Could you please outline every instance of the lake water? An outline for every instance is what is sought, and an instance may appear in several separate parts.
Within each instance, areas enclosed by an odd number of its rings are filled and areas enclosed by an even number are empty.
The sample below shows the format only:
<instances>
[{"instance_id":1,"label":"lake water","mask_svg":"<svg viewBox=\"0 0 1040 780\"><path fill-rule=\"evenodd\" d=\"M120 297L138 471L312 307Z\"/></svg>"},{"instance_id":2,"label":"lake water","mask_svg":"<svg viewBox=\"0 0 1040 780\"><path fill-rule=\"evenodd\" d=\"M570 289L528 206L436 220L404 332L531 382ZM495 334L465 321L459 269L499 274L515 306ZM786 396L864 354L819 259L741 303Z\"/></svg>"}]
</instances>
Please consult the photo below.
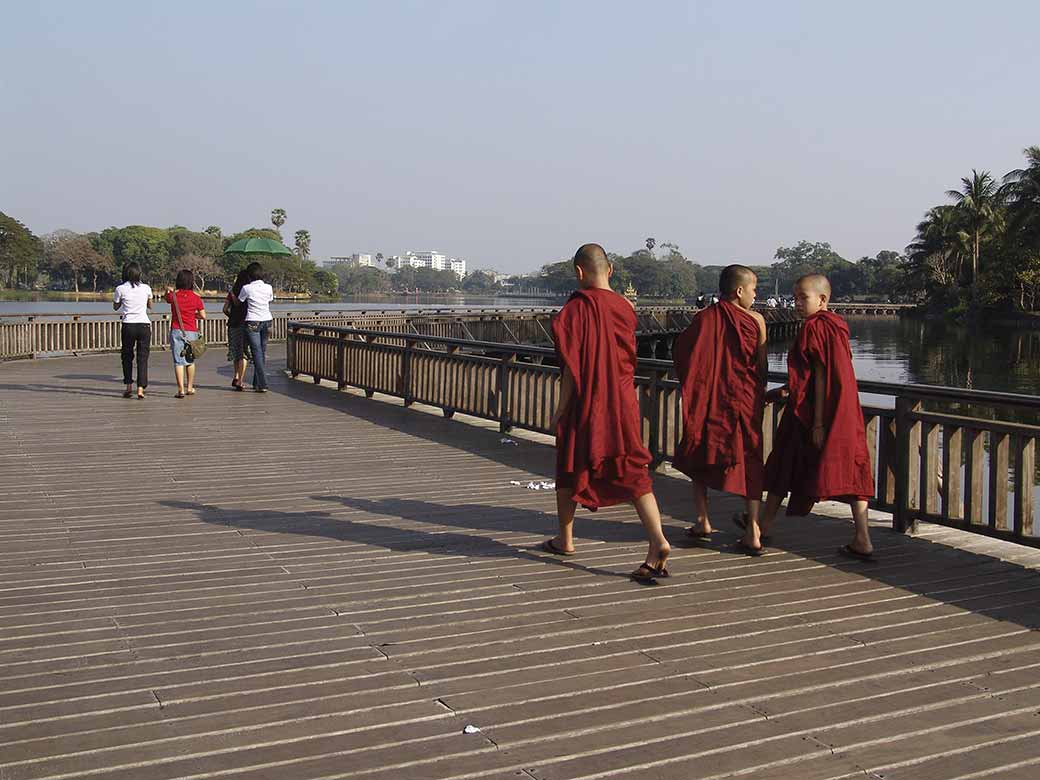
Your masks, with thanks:
<instances>
[{"instance_id":1,"label":"lake water","mask_svg":"<svg viewBox=\"0 0 1040 780\"><path fill-rule=\"evenodd\" d=\"M966 328L952 323L889 318L853 318L849 322L856 371L859 378L896 383L916 383L1033 394L1040 388L1040 331L1010 326ZM273 308L283 311L352 311L376 309L534 307L560 305L558 300L466 296L405 296L391 298L358 296L331 303L275 303ZM79 313L111 313L111 304L105 301L27 300L0 300L0 315ZM775 370L783 370L789 342L777 342L770 345L770 365ZM168 305L158 304L156 311L168 311ZM209 307L216 307L219 301L211 301Z\"/></svg>"}]
</instances>

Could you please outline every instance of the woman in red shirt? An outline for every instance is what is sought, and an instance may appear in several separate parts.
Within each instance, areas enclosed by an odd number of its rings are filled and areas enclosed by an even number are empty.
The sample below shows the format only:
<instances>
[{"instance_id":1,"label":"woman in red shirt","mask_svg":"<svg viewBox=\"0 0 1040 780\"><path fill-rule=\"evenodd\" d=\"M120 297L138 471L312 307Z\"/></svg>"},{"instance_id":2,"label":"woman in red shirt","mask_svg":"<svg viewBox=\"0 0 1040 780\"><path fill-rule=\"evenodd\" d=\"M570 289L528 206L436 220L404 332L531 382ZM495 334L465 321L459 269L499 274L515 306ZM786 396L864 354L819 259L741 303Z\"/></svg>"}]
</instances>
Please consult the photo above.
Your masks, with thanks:
<instances>
[{"instance_id":1,"label":"woman in red shirt","mask_svg":"<svg viewBox=\"0 0 1040 780\"><path fill-rule=\"evenodd\" d=\"M205 319L206 315L202 299L193 291L194 281L192 271L184 269L178 272L176 279L176 291L168 287L164 300L171 305L171 327L169 341L173 358L178 391L175 397L179 399L195 394L194 382L195 372L194 363L187 360L183 354L185 344L197 340L199 332L199 320ZM174 306L173 295L176 295L176 306Z\"/></svg>"}]
</instances>

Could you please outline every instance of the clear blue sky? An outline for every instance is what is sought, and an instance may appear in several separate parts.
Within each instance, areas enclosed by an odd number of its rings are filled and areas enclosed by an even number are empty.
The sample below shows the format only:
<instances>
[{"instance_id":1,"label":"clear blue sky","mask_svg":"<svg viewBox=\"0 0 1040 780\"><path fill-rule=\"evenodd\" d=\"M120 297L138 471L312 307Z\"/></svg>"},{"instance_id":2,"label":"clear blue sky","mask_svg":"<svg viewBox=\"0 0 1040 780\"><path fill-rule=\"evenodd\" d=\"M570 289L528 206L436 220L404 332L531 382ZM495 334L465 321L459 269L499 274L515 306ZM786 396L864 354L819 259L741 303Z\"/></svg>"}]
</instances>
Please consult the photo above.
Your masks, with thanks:
<instances>
[{"instance_id":1,"label":"clear blue sky","mask_svg":"<svg viewBox=\"0 0 1040 780\"><path fill-rule=\"evenodd\" d=\"M1040 2L923 0L892 2L499 2L495 0L411 2L151 2L6 2L0 51L0 208L42 234L60 227L83 231L124 224L222 226L227 232L266 222L273 206L288 210L287 232L309 228L315 255L433 248L468 258L472 266L522 271L568 255L582 242L594 240L619 253L638 248L647 235L674 242L699 263L770 262L776 247L803 239L827 241L849 259L906 244L919 217L975 166L1000 175L1022 163L1021 149L1039 142Z\"/></svg>"}]
</instances>

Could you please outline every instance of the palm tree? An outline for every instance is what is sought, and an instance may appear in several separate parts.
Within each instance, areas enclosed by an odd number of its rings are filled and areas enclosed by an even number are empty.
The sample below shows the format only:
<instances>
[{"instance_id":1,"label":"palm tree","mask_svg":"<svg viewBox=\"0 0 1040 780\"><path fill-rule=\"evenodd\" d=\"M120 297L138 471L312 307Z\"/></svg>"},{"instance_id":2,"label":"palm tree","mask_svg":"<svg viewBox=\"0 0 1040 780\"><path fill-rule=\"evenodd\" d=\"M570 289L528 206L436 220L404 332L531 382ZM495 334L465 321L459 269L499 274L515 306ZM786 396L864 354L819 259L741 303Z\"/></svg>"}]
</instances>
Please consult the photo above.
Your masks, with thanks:
<instances>
[{"instance_id":1,"label":"palm tree","mask_svg":"<svg viewBox=\"0 0 1040 780\"><path fill-rule=\"evenodd\" d=\"M954 200L957 211L962 221L963 229L970 240L972 267L971 280L973 301L977 302L979 293L978 276L980 250L983 238L992 233L1000 218L999 212L1001 195L996 183L991 174L986 171L981 173L973 168L971 177L962 177L962 190L949 190L946 195Z\"/></svg>"},{"instance_id":2,"label":"palm tree","mask_svg":"<svg viewBox=\"0 0 1040 780\"><path fill-rule=\"evenodd\" d=\"M916 238L906 249L914 272L941 287L953 287L960 278L966 247L959 230L959 218L955 205L940 205L932 208L926 213L924 218L916 227Z\"/></svg>"},{"instance_id":3,"label":"palm tree","mask_svg":"<svg viewBox=\"0 0 1040 780\"><path fill-rule=\"evenodd\" d=\"M1007 216L1010 229L1017 234L1020 241L1030 250L1040 253L1040 146L1033 146L1024 150L1028 165L1024 168L1012 171L1003 178L1001 193L1007 204Z\"/></svg>"},{"instance_id":4,"label":"palm tree","mask_svg":"<svg viewBox=\"0 0 1040 780\"><path fill-rule=\"evenodd\" d=\"M286 221L287 215L285 210L280 208L272 209L271 216L271 221L280 235L280 228Z\"/></svg>"},{"instance_id":5,"label":"palm tree","mask_svg":"<svg viewBox=\"0 0 1040 780\"><path fill-rule=\"evenodd\" d=\"M305 260L309 258L311 238L308 230L298 230L295 234L295 243L297 254L301 260Z\"/></svg>"}]
</instances>

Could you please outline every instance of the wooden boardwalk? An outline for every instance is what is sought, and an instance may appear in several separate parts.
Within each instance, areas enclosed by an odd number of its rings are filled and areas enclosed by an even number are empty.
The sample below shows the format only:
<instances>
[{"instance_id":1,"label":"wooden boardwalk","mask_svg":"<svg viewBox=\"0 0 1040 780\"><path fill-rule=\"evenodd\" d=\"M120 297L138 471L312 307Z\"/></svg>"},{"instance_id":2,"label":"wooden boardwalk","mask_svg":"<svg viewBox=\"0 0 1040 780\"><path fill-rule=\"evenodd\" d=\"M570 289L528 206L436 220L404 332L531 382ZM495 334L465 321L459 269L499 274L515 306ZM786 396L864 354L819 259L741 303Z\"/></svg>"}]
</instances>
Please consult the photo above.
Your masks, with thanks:
<instances>
[{"instance_id":1,"label":"wooden boardwalk","mask_svg":"<svg viewBox=\"0 0 1040 780\"><path fill-rule=\"evenodd\" d=\"M783 524L768 555L756 561L730 552L732 501L716 498L717 541L707 547L678 547L688 510L688 483L667 473L656 480L675 550L672 581L643 587L623 576L641 560L645 546L632 512L624 508L579 515L579 556L559 561L532 550L554 527L554 495L525 488L528 480L551 476L553 454L543 437L518 435L507 445L493 427L276 376L268 396L232 392L216 349L204 359L198 396L174 401L168 355L153 352L153 386L146 402L119 398L118 355L0 364L0 780L223 778L231 780L345 778L373 780L667 778L945 780L1037 778L1040 765L1040 551L933 527L914 539L876 531L882 562L870 565L837 558L849 523L820 516Z\"/></svg>"}]
</instances>

